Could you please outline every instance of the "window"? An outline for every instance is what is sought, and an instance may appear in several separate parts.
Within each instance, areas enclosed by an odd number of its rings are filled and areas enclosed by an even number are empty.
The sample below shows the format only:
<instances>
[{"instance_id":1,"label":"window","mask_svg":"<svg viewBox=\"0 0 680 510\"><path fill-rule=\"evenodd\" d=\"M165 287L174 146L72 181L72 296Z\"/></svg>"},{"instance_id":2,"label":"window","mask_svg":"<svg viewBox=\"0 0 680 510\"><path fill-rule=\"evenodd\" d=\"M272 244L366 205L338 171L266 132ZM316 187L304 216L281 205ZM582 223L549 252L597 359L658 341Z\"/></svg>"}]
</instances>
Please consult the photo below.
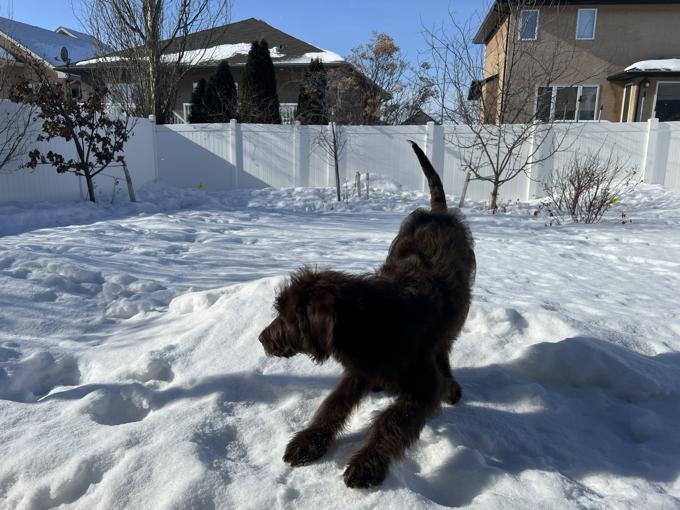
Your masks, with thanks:
<instances>
[{"instance_id":1,"label":"window","mask_svg":"<svg viewBox=\"0 0 680 510\"><path fill-rule=\"evenodd\" d=\"M82 92L80 84L72 84L71 87L71 97L78 100L82 98Z\"/></svg>"},{"instance_id":2,"label":"window","mask_svg":"<svg viewBox=\"0 0 680 510\"><path fill-rule=\"evenodd\" d=\"M591 40L595 39L595 35L597 14L597 9L579 9L578 13L576 35L576 40Z\"/></svg>"},{"instance_id":3,"label":"window","mask_svg":"<svg viewBox=\"0 0 680 510\"><path fill-rule=\"evenodd\" d=\"M578 101L578 121L596 120L597 97L598 93L598 87L580 87L581 89Z\"/></svg>"},{"instance_id":4,"label":"window","mask_svg":"<svg viewBox=\"0 0 680 510\"><path fill-rule=\"evenodd\" d=\"M536 119L544 122L548 122L550 120L552 107L552 101L553 87L539 87L538 92L537 98Z\"/></svg>"},{"instance_id":5,"label":"window","mask_svg":"<svg viewBox=\"0 0 680 510\"><path fill-rule=\"evenodd\" d=\"M660 82L658 85L655 108L655 115L661 122L676 121L680 121L680 82Z\"/></svg>"},{"instance_id":6,"label":"window","mask_svg":"<svg viewBox=\"0 0 680 510\"><path fill-rule=\"evenodd\" d=\"M554 119L562 121L569 120L575 120L578 100L578 94L579 92L577 87L556 87L555 102Z\"/></svg>"},{"instance_id":7,"label":"window","mask_svg":"<svg viewBox=\"0 0 680 510\"><path fill-rule=\"evenodd\" d=\"M596 120L596 115L599 87L595 86L546 86L537 88L536 113L536 119L544 122L555 121L589 121Z\"/></svg>"},{"instance_id":8,"label":"window","mask_svg":"<svg viewBox=\"0 0 680 510\"><path fill-rule=\"evenodd\" d=\"M520 14L519 35L519 40L536 40L537 38L539 19L539 10L522 10Z\"/></svg>"}]
</instances>

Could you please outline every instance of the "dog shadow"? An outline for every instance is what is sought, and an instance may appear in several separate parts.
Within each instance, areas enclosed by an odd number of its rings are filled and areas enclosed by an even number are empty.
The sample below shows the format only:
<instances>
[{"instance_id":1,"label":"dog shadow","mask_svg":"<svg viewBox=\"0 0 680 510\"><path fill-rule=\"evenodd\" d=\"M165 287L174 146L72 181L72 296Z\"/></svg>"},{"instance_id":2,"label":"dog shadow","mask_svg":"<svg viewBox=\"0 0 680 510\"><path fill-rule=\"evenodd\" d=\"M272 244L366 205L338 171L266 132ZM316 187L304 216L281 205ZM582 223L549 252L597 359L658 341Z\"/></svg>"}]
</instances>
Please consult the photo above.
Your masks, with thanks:
<instances>
[{"instance_id":1,"label":"dog shadow","mask_svg":"<svg viewBox=\"0 0 680 510\"><path fill-rule=\"evenodd\" d=\"M467 505L504 475L519 479L526 470L558 473L572 480L583 480L589 476L601 474L645 479L650 482L671 482L680 475L680 437L676 431L680 421L680 353L645 356L596 338L578 337L555 343L537 344L526 350L523 356L506 364L453 370L464 389L463 400L455 406L445 406L440 414L430 421L420 440L387 480L385 489L396 489L404 486L443 506L458 507Z\"/></svg>"},{"instance_id":2,"label":"dog shadow","mask_svg":"<svg viewBox=\"0 0 680 510\"><path fill-rule=\"evenodd\" d=\"M466 506L505 475L519 480L526 471L552 472L577 481L597 474L646 479L650 482L672 482L680 473L680 437L676 431L680 421L680 353L645 356L596 338L578 337L556 342L533 345L519 358L508 363L453 370L463 389L463 400L454 406L444 406L439 414L429 421L418 442L408 450L404 459L392 466L389 476L379 490L399 490L405 487L438 504L449 507ZM341 436L326 457L341 469L366 438L368 423L362 429ZM389 403L389 399L375 397L368 404L376 415Z\"/></svg>"}]
</instances>

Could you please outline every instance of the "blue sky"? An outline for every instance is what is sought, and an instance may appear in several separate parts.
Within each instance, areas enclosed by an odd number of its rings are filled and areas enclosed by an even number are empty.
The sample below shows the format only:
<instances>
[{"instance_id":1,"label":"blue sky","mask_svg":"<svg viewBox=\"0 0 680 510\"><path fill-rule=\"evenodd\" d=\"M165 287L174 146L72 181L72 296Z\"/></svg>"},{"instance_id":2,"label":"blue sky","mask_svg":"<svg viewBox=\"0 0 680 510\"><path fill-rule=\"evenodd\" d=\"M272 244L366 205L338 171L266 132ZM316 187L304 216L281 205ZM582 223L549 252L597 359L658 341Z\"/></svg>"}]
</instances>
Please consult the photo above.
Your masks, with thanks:
<instances>
[{"instance_id":1,"label":"blue sky","mask_svg":"<svg viewBox=\"0 0 680 510\"><path fill-rule=\"evenodd\" d=\"M463 21L483 9L488 2L481 0L255 0L233 0L232 21L252 17L259 18L284 31L317 46L345 55L355 46L369 41L373 30L391 34L410 59L415 61L423 46L423 40L420 34L423 25L430 26L441 23L445 20L449 6ZM51 29L63 25L78 29L79 23L71 7L71 0L0 0L0 15L6 15L9 4L13 4L13 18L19 21Z\"/></svg>"}]
</instances>

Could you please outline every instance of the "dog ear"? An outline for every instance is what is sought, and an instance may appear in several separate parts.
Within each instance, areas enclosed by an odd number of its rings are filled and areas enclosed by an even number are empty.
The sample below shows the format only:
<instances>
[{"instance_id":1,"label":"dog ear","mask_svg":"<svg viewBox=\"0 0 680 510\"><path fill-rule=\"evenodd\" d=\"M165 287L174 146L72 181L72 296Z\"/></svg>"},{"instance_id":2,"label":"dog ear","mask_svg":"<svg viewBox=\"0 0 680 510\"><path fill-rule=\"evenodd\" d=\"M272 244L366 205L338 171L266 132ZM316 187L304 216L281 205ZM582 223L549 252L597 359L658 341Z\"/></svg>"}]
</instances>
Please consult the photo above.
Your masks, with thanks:
<instances>
[{"instance_id":1,"label":"dog ear","mask_svg":"<svg viewBox=\"0 0 680 510\"><path fill-rule=\"evenodd\" d=\"M299 314L299 320L301 332L305 346L315 362L321 363L329 357L332 351L335 323L335 298L330 292L314 292L307 301L306 306Z\"/></svg>"}]
</instances>

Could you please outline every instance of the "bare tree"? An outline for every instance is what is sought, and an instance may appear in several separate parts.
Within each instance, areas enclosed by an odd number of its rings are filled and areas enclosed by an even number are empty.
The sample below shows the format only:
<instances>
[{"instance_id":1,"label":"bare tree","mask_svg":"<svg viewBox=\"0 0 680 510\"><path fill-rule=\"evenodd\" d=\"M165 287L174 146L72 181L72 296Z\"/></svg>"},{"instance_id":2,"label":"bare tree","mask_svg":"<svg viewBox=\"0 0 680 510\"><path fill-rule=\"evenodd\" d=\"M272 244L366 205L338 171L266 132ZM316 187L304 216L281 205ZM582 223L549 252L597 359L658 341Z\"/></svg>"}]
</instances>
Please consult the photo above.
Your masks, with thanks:
<instances>
[{"instance_id":1,"label":"bare tree","mask_svg":"<svg viewBox=\"0 0 680 510\"><path fill-rule=\"evenodd\" d=\"M348 139L345 126L332 121L325 127L320 128L314 143L321 148L326 156L333 159L335 182L336 188L337 202L342 200L341 192L340 161L347 145Z\"/></svg>"},{"instance_id":2,"label":"bare tree","mask_svg":"<svg viewBox=\"0 0 680 510\"><path fill-rule=\"evenodd\" d=\"M425 64L426 74L434 83L435 92L432 97L443 122L466 127L454 130L448 141L460 149L464 169L472 179L490 183L492 188L489 209L497 209L500 187L523 173L529 175L531 168L569 148L578 120L597 120L596 91L577 87L594 75L592 69L584 73L579 67L575 47L566 43L569 37L537 37L539 11L541 31L551 27L558 31L563 10L559 3L534 0L509 0L496 3L494 8L501 21L488 41L475 40L474 28L480 25L471 21L460 22L453 11L449 10L447 23L439 28L424 29L430 60ZM557 122L564 123L559 130L554 129Z\"/></svg>"},{"instance_id":3,"label":"bare tree","mask_svg":"<svg viewBox=\"0 0 680 510\"><path fill-rule=\"evenodd\" d=\"M339 93L343 101L337 105L337 118L346 124L367 125L380 124L399 125L417 116L428 102L432 93L433 84L429 78L418 72L411 66L399 47L391 36L385 33L374 33L369 43L354 48L346 59L350 65L335 69L329 75L329 81L334 93Z\"/></svg>"},{"instance_id":4,"label":"bare tree","mask_svg":"<svg viewBox=\"0 0 680 510\"><path fill-rule=\"evenodd\" d=\"M0 100L0 171L7 170L15 165L11 165L27 153L32 134L32 121L33 109L30 105L18 104L5 100ZM8 51L0 46L0 98L9 96L11 90L15 83L12 80L12 68L16 63L16 58ZM0 11L0 15L12 17L12 1L6 5L6 12Z\"/></svg>"},{"instance_id":5,"label":"bare tree","mask_svg":"<svg viewBox=\"0 0 680 510\"><path fill-rule=\"evenodd\" d=\"M32 121L33 109L31 105L19 104L15 104L9 101L0 100L0 171L6 170L12 167L12 164L27 154L33 131Z\"/></svg>"},{"instance_id":6,"label":"bare tree","mask_svg":"<svg viewBox=\"0 0 680 510\"><path fill-rule=\"evenodd\" d=\"M82 22L102 44L95 77L109 87L112 101L130 113L139 116L155 115L158 123L165 123L172 116L180 82L192 65L211 58L210 47L216 38L215 27L228 23L231 0L79 0L83 17Z\"/></svg>"}]
</instances>

